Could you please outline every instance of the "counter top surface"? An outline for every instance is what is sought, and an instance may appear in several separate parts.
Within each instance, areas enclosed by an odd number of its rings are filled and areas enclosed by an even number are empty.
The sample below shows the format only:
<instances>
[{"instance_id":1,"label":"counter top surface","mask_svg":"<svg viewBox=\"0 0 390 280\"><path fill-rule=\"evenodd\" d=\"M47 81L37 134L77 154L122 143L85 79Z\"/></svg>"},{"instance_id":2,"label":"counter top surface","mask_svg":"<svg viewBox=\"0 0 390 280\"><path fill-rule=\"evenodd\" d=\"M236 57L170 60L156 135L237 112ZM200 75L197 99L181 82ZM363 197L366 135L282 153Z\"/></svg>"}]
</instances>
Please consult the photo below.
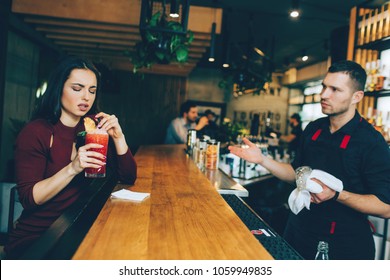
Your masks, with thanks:
<instances>
[{"instance_id":1,"label":"counter top surface","mask_svg":"<svg viewBox=\"0 0 390 280\"><path fill-rule=\"evenodd\" d=\"M112 198L108 199L97 218L74 255L73 259L210 259L274 259L251 233L245 225L224 200L210 181L184 153L184 145L156 145L154 146L141 146L135 157L138 167L138 178L134 186L122 185L117 185L116 189L126 188L134 191L150 193L150 197L141 202L135 202Z\"/></svg>"}]
</instances>

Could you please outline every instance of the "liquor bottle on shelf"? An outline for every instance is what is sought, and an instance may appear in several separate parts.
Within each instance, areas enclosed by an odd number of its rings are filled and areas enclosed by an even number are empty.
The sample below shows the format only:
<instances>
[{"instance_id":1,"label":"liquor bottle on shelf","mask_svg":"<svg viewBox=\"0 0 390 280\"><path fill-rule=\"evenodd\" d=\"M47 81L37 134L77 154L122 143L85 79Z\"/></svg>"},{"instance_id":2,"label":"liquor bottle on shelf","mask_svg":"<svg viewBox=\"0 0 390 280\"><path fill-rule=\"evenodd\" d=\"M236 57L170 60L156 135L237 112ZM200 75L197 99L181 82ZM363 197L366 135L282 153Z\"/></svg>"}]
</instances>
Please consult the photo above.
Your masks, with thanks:
<instances>
[{"instance_id":1,"label":"liquor bottle on shelf","mask_svg":"<svg viewBox=\"0 0 390 280\"><path fill-rule=\"evenodd\" d=\"M376 91L380 91L380 90L384 89L385 81L385 71L386 67L383 60L378 60L378 74L377 76L375 89Z\"/></svg>"},{"instance_id":2,"label":"liquor bottle on shelf","mask_svg":"<svg viewBox=\"0 0 390 280\"><path fill-rule=\"evenodd\" d=\"M387 115L386 120L383 127L382 134L387 142L390 143L390 111L386 113L388 114Z\"/></svg>"},{"instance_id":3,"label":"liquor bottle on shelf","mask_svg":"<svg viewBox=\"0 0 390 280\"><path fill-rule=\"evenodd\" d=\"M379 60L373 60L372 62L371 60L370 72L370 76L371 76L369 85L368 86L368 91L373 92L375 89L377 84L378 74L379 70L378 72L379 67L378 64L379 64Z\"/></svg>"},{"instance_id":4,"label":"liquor bottle on shelf","mask_svg":"<svg viewBox=\"0 0 390 280\"><path fill-rule=\"evenodd\" d=\"M375 109L374 111L372 107L368 107L366 119L368 122L369 123L372 125L376 124L375 123Z\"/></svg>"},{"instance_id":5,"label":"liquor bottle on shelf","mask_svg":"<svg viewBox=\"0 0 390 280\"><path fill-rule=\"evenodd\" d=\"M371 70L371 64L370 62L366 62L365 68L367 76L365 87L365 89L364 89L366 92L369 91L372 79Z\"/></svg>"},{"instance_id":6,"label":"liquor bottle on shelf","mask_svg":"<svg viewBox=\"0 0 390 280\"><path fill-rule=\"evenodd\" d=\"M380 111L379 110L376 118L375 123L375 125L374 126L376 130L382 133L383 125L382 116L382 112Z\"/></svg>"}]
</instances>

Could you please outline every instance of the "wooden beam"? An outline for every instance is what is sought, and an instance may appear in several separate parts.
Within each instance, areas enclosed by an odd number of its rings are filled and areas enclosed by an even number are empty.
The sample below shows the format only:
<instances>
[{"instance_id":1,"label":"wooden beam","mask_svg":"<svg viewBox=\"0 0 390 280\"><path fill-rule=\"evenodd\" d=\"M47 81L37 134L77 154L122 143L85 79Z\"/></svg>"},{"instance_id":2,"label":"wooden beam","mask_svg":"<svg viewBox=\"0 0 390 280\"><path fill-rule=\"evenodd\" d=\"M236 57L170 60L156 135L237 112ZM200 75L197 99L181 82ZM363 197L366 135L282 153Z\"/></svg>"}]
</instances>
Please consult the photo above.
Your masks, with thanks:
<instances>
[{"instance_id":1,"label":"wooden beam","mask_svg":"<svg viewBox=\"0 0 390 280\"><path fill-rule=\"evenodd\" d=\"M350 16L349 35L348 40L347 55L347 59L350 60L354 60L354 50L356 34L357 14L357 7L353 7L350 12ZM362 66L365 67L365 65Z\"/></svg>"},{"instance_id":2,"label":"wooden beam","mask_svg":"<svg viewBox=\"0 0 390 280\"><path fill-rule=\"evenodd\" d=\"M73 35L86 37L97 38L106 38L122 40L130 40L137 41L141 40L141 36L137 33L129 33L109 31L85 30L87 29L72 29L52 27L37 27L36 30L40 32L43 32L47 34L60 35Z\"/></svg>"},{"instance_id":3,"label":"wooden beam","mask_svg":"<svg viewBox=\"0 0 390 280\"><path fill-rule=\"evenodd\" d=\"M94 37L90 37L74 35L62 34L64 35L48 34L45 36L48 38L59 40L65 40L79 42L94 42L98 44L100 43L103 44L107 44L120 45L132 47L135 43L135 41L124 40L118 39L109 39Z\"/></svg>"},{"instance_id":4,"label":"wooden beam","mask_svg":"<svg viewBox=\"0 0 390 280\"><path fill-rule=\"evenodd\" d=\"M54 43L64 49L64 47L84 48L86 48L97 49L97 48L105 50L124 50L128 48L126 46L122 46L106 44L93 43L83 42L77 42L61 40L55 40Z\"/></svg>"},{"instance_id":5,"label":"wooden beam","mask_svg":"<svg viewBox=\"0 0 390 280\"><path fill-rule=\"evenodd\" d=\"M138 25L121 24L94 22L82 20L78 20L74 19L72 20L60 18L56 18L39 16L34 16L30 15L25 17L24 20L28 23L32 23L32 24L49 26L70 27L77 28L94 30L115 31L120 32L139 33L139 29Z\"/></svg>"},{"instance_id":6,"label":"wooden beam","mask_svg":"<svg viewBox=\"0 0 390 280\"><path fill-rule=\"evenodd\" d=\"M147 69L139 69L138 73L154 74L163 75L176 76L187 77L191 72L195 68L196 64L182 64L184 65L176 64L170 64L166 65L155 64L151 68ZM117 59L119 60L108 60L102 59L98 57L94 58L92 55L88 58L92 60L100 61L105 64L111 69L124 71L131 72L133 71L133 66L129 60Z\"/></svg>"},{"instance_id":7,"label":"wooden beam","mask_svg":"<svg viewBox=\"0 0 390 280\"><path fill-rule=\"evenodd\" d=\"M124 54L126 50L111 51L96 49L85 48L69 47L64 47L63 50L69 54L76 55L84 56L87 55L93 55L100 56L106 58L121 58L130 59L129 56L128 56ZM188 60L187 62L191 64L192 63L196 64L199 60L199 59L203 57L203 54L191 53L189 53ZM130 50L130 54L132 53Z\"/></svg>"}]
</instances>

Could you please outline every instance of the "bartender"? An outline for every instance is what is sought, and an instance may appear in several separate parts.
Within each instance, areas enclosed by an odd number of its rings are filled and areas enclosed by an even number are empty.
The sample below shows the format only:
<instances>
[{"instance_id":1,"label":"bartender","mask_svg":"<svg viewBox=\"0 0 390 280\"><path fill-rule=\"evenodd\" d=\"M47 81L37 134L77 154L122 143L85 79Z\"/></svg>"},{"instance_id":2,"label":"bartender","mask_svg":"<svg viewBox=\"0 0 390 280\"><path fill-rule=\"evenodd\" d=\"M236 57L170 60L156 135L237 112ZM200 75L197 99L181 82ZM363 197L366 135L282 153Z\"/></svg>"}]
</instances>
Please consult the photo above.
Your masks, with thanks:
<instances>
[{"instance_id":1,"label":"bartender","mask_svg":"<svg viewBox=\"0 0 390 280\"><path fill-rule=\"evenodd\" d=\"M247 139L243 139L244 143L248 145L247 149L231 146L230 151L248 161L260 164L281 180L291 183L295 183L295 170L299 167L306 166L323 171L341 180L343 187L341 191L336 191L334 183L324 184L325 179L317 178L309 179L321 186L322 191L318 193L309 193L310 209L303 208L299 213L290 213L284 236L287 242L291 245L306 259L311 259L315 257L319 241L326 241L329 245L329 259L375 259L375 246L367 215L373 215L385 218L390 218L390 152L387 144L382 135L373 128L356 110L356 104L360 102L364 95L364 87L366 80L366 72L360 65L352 61L340 61L333 64L329 69L322 84L321 101L322 113L328 116L310 123L304 130L294 162L290 164L279 162L262 155L260 150Z\"/></svg>"},{"instance_id":2,"label":"bartender","mask_svg":"<svg viewBox=\"0 0 390 280\"><path fill-rule=\"evenodd\" d=\"M298 113L294 113L289 119L289 123L291 130L290 134L286 135L282 135L279 140L284 143L288 143L288 152L293 160L294 157L298 148L299 142L303 131L302 128L301 118L299 114Z\"/></svg>"}]
</instances>

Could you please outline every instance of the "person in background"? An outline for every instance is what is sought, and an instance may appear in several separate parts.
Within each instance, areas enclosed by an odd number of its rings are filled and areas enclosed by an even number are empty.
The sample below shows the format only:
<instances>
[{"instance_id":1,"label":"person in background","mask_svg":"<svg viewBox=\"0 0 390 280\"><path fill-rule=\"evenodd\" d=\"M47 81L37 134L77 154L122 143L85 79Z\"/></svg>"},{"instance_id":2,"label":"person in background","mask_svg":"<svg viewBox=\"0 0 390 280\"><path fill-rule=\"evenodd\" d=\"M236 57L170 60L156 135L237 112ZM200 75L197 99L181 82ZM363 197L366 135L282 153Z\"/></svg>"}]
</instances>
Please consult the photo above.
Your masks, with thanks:
<instances>
[{"instance_id":1,"label":"person in background","mask_svg":"<svg viewBox=\"0 0 390 280\"><path fill-rule=\"evenodd\" d=\"M300 116L298 113L294 113L290 118L289 120L289 124L291 128L291 132L287 135L283 135L279 138L281 142L288 143L288 153L294 158L295 155L298 148L299 142L303 131L302 129L302 125Z\"/></svg>"},{"instance_id":2,"label":"person in background","mask_svg":"<svg viewBox=\"0 0 390 280\"><path fill-rule=\"evenodd\" d=\"M310 179L322 186L322 192L316 194L310 193L310 210L304 208L297 214L290 213L284 235L285 239L306 259L315 259L318 241L327 241L329 245L329 259L375 259L375 247L372 232L366 215L372 215L390 219L390 153L389 148L382 135L373 128L356 110L356 104L361 101L364 95L364 87L367 75L364 69L358 64L352 61L340 61L332 64L322 83L321 102L322 112L328 116L312 122L305 128L296 156L292 164L278 162L263 155L257 146L246 139L242 140L250 147L246 149L230 146L229 148L232 153L248 161L260 164L266 168L278 178L291 184L296 182L295 170L299 167L306 166L326 172L341 180L343 185L343 191L337 192L317 178Z\"/></svg>"},{"instance_id":3,"label":"person in background","mask_svg":"<svg viewBox=\"0 0 390 280\"><path fill-rule=\"evenodd\" d=\"M212 139L216 139L218 136L218 130L219 128L216 122L216 115L212 110L208 109L204 112L204 116L203 116L199 119L198 123L201 122L202 118L207 118L207 125L204 126L203 129L199 130L199 136L198 138L204 136L202 135L206 135L208 136Z\"/></svg>"},{"instance_id":4,"label":"person in background","mask_svg":"<svg viewBox=\"0 0 390 280\"><path fill-rule=\"evenodd\" d=\"M165 141L164 140L165 144L181 144L186 143L187 139L188 130L191 129L201 130L203 128L208 124L208 120L206 116L201 117L197 124L196 122L198 115L198 109L195 103L190 101L186 101L181 105L180 112L180 116L172 120L167 129Z\"/></svg>"},{"instance_id":5,"label":"person in background","mask_svg":"<svg viewBox=\"0 0 390 280\"><path fill-rule=\"evenodd\" d=\"M136 163L128 146L117 117L97 110L96 98L99 96L100 74L92 63L80 58L70 57L61 62L52 73L48 83L48 87L33 115L32 119L22 130L17 137L15 152L17 191L24 210L11 231L4 249L7 259L20 258L33 242L45 232L59 216L63 214L81 195L92 179L84 178L84 168L98 168L105 164L102 160L104 156L88 149L101 147L101 145L93 143L81 146L76 150L76 135L85 129L83 119L87 114L97 121L97 127L106 130L110 138L107 157L107 166L113 166L112 170L117 170L119 179L124 183L132 184L136 181L137 168Z\"/></svg>"}]
</instances>

